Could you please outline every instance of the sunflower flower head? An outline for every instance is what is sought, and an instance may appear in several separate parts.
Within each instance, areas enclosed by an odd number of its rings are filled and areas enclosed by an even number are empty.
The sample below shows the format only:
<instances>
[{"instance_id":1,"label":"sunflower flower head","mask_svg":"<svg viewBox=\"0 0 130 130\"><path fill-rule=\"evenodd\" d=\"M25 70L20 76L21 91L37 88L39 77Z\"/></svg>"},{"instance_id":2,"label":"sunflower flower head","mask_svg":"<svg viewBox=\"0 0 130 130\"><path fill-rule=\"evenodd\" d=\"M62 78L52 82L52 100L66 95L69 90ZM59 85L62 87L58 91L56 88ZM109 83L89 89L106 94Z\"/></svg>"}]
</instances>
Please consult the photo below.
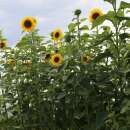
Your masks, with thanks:
<instances>
[{"instance_id":1,"label":"sunflower flower head","mask_svg":"<svg viewBox=\"0 0 130 130\"><path fill-rule=\"evenodd\" d=\"M98 18L99 16L103 16L104 15L102 10L99 8L95 8L91 10L90 13L89 17L89 21L92 22Z\"/></svg>"},{"instance_id":2,"label":"sunflower flower head","mask_svg":"<svg viewBox=\"0 0 130 130\"><path fill-rule=\"evenodd\" d=\"M35 18L31 17L25 17L21 22L21 26L24 31L28 32L34 30L36 26L37 22Z\"/></svg>"},{"instance_id":3,"label":"sunflower flower head","mask_svg":"<svg viewBox=\"0 0 130 130\"><path fill-rule=\"evenodd\" d=\"M32 17L32 19L33 19L35 24L37 25L37 21L35 17Z\"/></svg>"},{"instance_id":4,"label":"sunflower flower head","mask_svg":"<svg viewBox=\"0 0 130 130\"><path fill-rule=\"evenodd\" d=\"M61 54L59 53L54 53L56 54L52 54L50 59L50 63L53 67L57 67L61 66L61 65L63 62L63 58Z\"/></svg>"},{"instance_id":5,"label":"sunflower flower head","mask_svg":"<svg viewBox=\"0 0 130 130\"><path fill-rule=\"evenodd\" d=\"M5 41L0 41L0 49L6 48L7 46L7 42Z\"/></svg>"},{"instance_id":6,"label":"sunflower flower head","mask_svg":"<svg viewBox=\"0 0 130 130\"><path fill-rule=\"evenodd\" d=\"M58 41L62 40L63 36L63 33L61 29L56 29L51 33L52 39L52 40L57 41Z\"/></svg>"},{"instance_id":7,"label":"sunflower flower head","mask_svg":"<svg viewBox=\"0 0 130 130\"><path fill-rule=\"evenodd\" d=\"M32 65L32 62L29 58L28 60L24 60L23 63L26 65Z\"/></svg>"},{"instance_id":8,"label":"sunflower flower head","mask_svg":"<svg viewBox=\"0 0 130 130\"><path fill-rule=\"evenodd\" d=\"M81 62L86 64L89 63L90 63L91 59L92 58L88 55L84 55L82 56L81 57Z\"/></svg>"},{"instance_id":9,"label":"sunflower flower head","mask_svg":"<svg viewBox=\"0 0 130 130\"><path fill-rule=\"evenodd\" d=\"M11 58L7 60L7 64L9 65L13 65L14 67L15 63L15 60L12 58Z\"/></svg>"}]
</instances>

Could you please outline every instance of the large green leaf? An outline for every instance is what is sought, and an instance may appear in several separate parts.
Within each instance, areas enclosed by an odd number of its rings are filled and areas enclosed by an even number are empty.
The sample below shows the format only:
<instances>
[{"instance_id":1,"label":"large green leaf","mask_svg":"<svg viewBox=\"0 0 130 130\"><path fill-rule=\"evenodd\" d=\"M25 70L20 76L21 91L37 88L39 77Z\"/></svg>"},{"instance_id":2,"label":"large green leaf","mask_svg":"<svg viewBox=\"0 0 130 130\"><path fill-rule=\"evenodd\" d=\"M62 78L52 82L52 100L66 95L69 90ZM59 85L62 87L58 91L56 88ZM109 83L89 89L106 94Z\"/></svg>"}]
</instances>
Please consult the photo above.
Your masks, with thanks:
<instances>
[{"instance_id":1,"label":"large green leaf","mask_svg":"<svg viewBox=\"0 0 130 130\"><path fill-rule=\"evenodd\" d=\"M96 117L96 125L97 129L98 129L105 124L104 123L104 122L107 117L107 112L102 112L104 111L100 112L97 112Z\"/></svg>"},{"instance_id":2,"label":"large green leaf","mask_svg":"<svg viewBox=\"0 0 130 130\"><path fill-rule=\"evenodd\" d=\"M70 23L68 26L68 28L70 32L75 30L76 24L74 23Z\"/></svg>"},{"instance_id":3,"label":"large green leaf","mask_svg":"<svg viewBox=\"0 0 130 130\"><path fill-rule=\"evenodd\" d=\"M102 24L106 19L106 15L104 15L99 17L95 20L94 21L92 24L92 29Z\"/></svg>"},{"instance_id":4,"label":"large green leaf","mask_svg":"<svg viewBox=\"0 0 130 130\"><path fill-rule=\"evenodd\" d=\"M130 3L126 3L128 2L121 1L120 5L120 9L130 8Z\"/></svg>"}]
</instances>

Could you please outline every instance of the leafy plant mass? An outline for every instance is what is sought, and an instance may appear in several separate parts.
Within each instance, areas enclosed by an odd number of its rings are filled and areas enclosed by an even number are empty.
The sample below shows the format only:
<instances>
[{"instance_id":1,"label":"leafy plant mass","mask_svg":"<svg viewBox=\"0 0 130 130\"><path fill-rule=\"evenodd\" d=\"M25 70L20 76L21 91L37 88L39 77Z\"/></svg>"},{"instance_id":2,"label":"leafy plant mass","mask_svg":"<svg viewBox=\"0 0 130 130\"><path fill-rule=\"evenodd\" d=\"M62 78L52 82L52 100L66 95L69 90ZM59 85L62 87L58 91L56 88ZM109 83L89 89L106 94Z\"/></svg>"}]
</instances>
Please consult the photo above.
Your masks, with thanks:
<instances>
[{"instance_id":1,"label":"leafy plant mass","mask_svg":"<svg viewBox=\"0 0 130 130\"><path fill-rule=\"evenodd\" d=\"M47 40L38 34L38 29L36 29L37 21L34 17L27 17L22 20L21 25L23 32L23 38L17 43L15 47L11 48L7 46L7 41L3 36L1 32L0 35L0 80L0 130L130 130L130 34L129 30L130 26L130 19L129 15L130 9L130 4L123 1L121 2L119 7L117 7L116 0L103 0L112 5L113 9L107 13L105 13L99 8L92 9L88 18L81 18L81 10L77 9L74 13L73 21L68 26L68 31L64 33L61 29L57 28L51 34L51 39ZM88 19L92 25L89 27L85 24ZM111 26L105 24L106 20Z\"/></svg>"}]
</instances>

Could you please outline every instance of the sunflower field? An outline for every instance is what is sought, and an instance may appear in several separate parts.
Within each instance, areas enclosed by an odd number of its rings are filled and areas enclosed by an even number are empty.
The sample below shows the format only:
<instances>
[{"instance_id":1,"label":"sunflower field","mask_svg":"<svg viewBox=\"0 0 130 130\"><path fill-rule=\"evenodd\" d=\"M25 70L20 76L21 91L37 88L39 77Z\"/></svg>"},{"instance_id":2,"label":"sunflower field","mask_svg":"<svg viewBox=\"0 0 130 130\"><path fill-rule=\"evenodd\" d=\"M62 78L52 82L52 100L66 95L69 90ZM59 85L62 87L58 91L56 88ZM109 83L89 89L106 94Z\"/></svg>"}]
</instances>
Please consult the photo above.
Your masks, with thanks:
<instances>
[{"instance_id":1,"label":"sunflower field","mask_svg":"<svg viewBox=\"0 0 130 130\"><path fill-rule=\"evenodd\" d=\"M112 5L113 9L105 13L101 9L97 8L92 9L88 17L82 18L80 9L75 10L73 19L68 26L68 31L64 32L59 28L57 28L50 33L50 39L39 35L39 29L37 29L37 20L33 17L26 17L21 21L22 37L14 48L9 47L6 39L0 31L0 130L130 130L130 3L122 1L118 8L116 0L103 0ZM90 22L90 27L85 23Z\"/></svg>"}]
</instances>

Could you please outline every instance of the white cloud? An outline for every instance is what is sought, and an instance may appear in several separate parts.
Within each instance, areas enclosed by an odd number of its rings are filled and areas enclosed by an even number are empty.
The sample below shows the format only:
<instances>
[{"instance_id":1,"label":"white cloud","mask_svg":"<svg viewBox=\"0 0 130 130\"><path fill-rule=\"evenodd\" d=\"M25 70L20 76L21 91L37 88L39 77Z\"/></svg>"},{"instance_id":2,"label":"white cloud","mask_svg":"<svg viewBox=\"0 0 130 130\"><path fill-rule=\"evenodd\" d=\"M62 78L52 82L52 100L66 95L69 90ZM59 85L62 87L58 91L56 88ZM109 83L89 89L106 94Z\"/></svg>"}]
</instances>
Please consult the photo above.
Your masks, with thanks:
<instances>
[{"instance_id":1,"label":"white cloud","mask_svg":"<svg viewBox=\"0 0 130 130\"><path fill-rule=\"evenodd\" d=\"M84 17L87 17L90 9L96 7L101 7L106 13L111 7L111 5L109 3L105 2L102 0L2 0L0 4L0 28L4 29L4 33L9 40L9 42L14 44L20 37L21 31L20 24L19 24L21 19L26 16L33 16L37 18L38 20L38 28L40 28L40 33L42 34L46 34L51 32L52 30L53 29L57 27L57 26L65 30L67 25L71 20L72 19L74 10L78 8L81 9ZM130 0L124 0L128 2L130 1Z\"/></svg>"}]
</instances>

